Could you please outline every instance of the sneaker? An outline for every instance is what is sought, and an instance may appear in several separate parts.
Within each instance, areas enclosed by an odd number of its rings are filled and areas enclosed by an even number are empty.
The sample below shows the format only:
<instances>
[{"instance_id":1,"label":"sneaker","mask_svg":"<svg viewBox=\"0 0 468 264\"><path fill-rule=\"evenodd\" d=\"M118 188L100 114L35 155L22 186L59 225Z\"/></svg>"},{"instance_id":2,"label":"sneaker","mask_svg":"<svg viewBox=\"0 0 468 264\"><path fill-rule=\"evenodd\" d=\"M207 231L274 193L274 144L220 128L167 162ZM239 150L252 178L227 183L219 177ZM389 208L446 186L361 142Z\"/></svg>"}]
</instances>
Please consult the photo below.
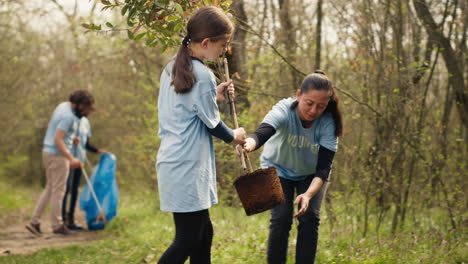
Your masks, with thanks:
<instances>
[{"instance_id":1,"label":"sneaker","mask_svg":"<svg viewBox=\"0 0 468 264\"><path fill-rule=\"evenodd\" d=\"M84 228L73 223L72 224L68 224L66 225L68 229L73 230L80 231L84 230Z\"/></svg>"},{"instance_id":2,"label":"sneaker","mask_svg":"<svg viewBox=\"0 0 468 264\"><path fill-rule=\"evenodd\" d=\"M70 235L75 233L73 232L66 227L65 225L62 225L56 229L53 230L53 233L55 234L66 235Z\"/></svg>"},{"instance_id":3,"label":"sneaker","mask_svg":"<svg viewBox=\"0 0 468 264\"><path fill-rule=\"evenodd\" d=\"M25 226L27 230L36 235L41 235L42 233L40 229L40 224L38 223L39 224L34 224L30 222L31 223L29 223Z\"/></svg>"}]
</instances>

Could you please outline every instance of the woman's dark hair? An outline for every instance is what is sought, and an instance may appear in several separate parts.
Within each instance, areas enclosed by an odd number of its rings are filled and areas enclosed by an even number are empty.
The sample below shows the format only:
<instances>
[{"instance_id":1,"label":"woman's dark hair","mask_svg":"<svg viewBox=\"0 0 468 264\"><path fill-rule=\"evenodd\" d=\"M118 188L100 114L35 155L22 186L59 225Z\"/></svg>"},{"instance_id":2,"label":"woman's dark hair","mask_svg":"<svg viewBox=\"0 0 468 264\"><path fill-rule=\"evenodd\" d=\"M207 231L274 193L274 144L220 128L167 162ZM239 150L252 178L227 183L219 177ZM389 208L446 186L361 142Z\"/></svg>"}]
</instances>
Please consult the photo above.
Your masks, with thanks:
<instances>
[{"instance_id":1,"label":"woman's dark hair","mask_svg":"<svg viewBox=\"0 0 468 264\"><path fill-rule=\"evenodd\" d=\"M233 24L224 12L219 8L213 6L200 8L190 19L187 25L187 35L179 49L176 57L172 71L172 84L174 85L176 93L186 93L190 91L195 80L195 76L192 70L192 60L189 53L188 44L194 42L199 43L203 41L203 39L208 38L213 42L228 38L233 34L234 28Z\"/></svg>"},{"instance_id":2,"label":"woman's dark hair","mask_svg":"<svg viewBox=\"0 0 468 264\"><path fill-rule=\"evenodd\" d=\"M327 106L323 113L327 112L331 113L335 123L336 128L335 133L336 136L341 136L343 132L343 119L341 110L339 104L339 99L336 94L332 82L328 78L323 71L317 70L315 72L306 76L301 85L300 93L303 94L311 90L328 91L330 94L330 99ZM296 100L291 106L291 110L297 107L298 103Z\"/></svg>"},{"instance_id":3,"label":"woman's dark hair","mask_svg":"<svg viewBox=\"0 0 468 264\"><path fill-rule=\"evenodd\" d=\"M69 100L70 102L75 104L78 105L92 106L95 102L94 98L91 93L85 90L76 90L70 95Z\"/></svg>"}]
</instances>

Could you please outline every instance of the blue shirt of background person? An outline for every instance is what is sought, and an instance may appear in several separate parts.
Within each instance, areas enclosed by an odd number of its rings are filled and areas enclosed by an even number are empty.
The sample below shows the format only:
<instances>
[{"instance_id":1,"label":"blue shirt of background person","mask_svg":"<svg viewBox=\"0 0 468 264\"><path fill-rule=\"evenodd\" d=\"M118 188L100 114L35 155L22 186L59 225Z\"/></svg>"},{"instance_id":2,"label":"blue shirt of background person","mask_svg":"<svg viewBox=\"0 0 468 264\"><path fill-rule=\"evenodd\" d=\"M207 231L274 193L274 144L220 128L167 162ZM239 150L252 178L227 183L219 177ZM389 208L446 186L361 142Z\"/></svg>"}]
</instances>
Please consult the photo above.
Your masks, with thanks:
<instances>
[{"instance_id":1,"label":"blue shirt of background person","mask_svg":"<svg viewBox=\"0 0 468 264\"><path fill-rule=\"evenodd\" d=\"M77 135L79 123L80 118L76 116L71 106L71 102L63 102L58 105L53 112L52 117L48 125L48 128L43 142L44 144L43 151L57 155L61 155L54 141L55 135L58 129L65 132L65 136L63 140L66 147L70 152L73 144L73 138Z\"/></svg>"},{"instance_id":2,"label":"blue shirt of background person","mask_svg":"<svg viewBox=\"0 0 468 264\"><path fill-rule=\"evenodd\" d=\"M335 136L335 123L330 113L325 113L316 119L311 128L304 128L297 112L297 108L291 111L291 105L296 101L295 97L282 100L275 105L271 111L267 114L262 123L270 124L277 132L265 143L261 158L261 166L264 168L271 166L277 167L278 176L292 180L302 180L316 172L317 159L320 146L324 147L335 152L337 151L338 137Z\"/></svg>"}]
</instances>

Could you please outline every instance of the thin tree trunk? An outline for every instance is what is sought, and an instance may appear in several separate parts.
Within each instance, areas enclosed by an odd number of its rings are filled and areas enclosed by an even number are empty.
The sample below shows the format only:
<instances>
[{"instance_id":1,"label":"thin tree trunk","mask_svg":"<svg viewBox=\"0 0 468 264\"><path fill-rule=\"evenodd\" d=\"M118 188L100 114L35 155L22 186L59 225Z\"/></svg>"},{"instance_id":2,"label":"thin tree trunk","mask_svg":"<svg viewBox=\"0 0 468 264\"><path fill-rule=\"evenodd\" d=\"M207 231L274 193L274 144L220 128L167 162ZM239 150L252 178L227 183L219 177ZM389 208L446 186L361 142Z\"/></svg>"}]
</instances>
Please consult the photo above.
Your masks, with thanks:
<instances>
[{"instance_id":1,"label":"thin tree trunk","mask_svg":"<svg viewBox=\"0 0 468 264\"><path fill-rule=\"evenodd\" d=\"M318 0L317 7L317 17L316 36L316 44L315 63L315 69L320 69L321 59L321 50L322 24L322 19L323 15L322 10L322 0Z\"/></svg>"},{"instance_id":2,"label":"thin tree trunk","mask_svg":"<svg viewBox=\"0 0 468 264\"><path fill-rule=\"evenodd\" d=\"M279 11L280 23L281 25L280 42L283 46L286 52L286 58L294 64L296 64L296 49L297 49L295 32L296 31L291 19L291 0L278 0L280 10ZM292 85L291 89L296 90L299 86L301 82L301 77L295 70L291 69L290 72L292 80Z\"/></svg>"},{"instance_id":3,"label":"thin tree trunk","mask_svg":"<svg viewBox=\"0 0 468 264\"><path fill-rule=\"evenodd\" d=\"M461 67L463 64L464 56L460 56L453 48L448 37L446 37L436 23L425 1L423 0L413 0L413 4L417 14L423 25L432 39L442 50L441 50L445 63L447 69L449 73L449 81L452 85L455 95L455 99L457 102L457 108L464 127L468 129L468 93L466 93L464 74Z\"/></svg>"},{"instance_id":4,"label":"thin tree trunk","mask_svg":"<svg viewBox=\"0 0 468 264\"><path fill-rule=\"evenodd\" d=\"M237 27L236 32L232 41L231 48L231 55L228 51L227 57L229 65L229 70L235 85L238 82L243 83L248 79L247 72L245 69L246 61L246 45L245 41L246 37L246 31L241 27ZM248 19L244 7L244 0L237 0L233 2L231 8L233 13L236 19L242 21L242 23L248 24ZM236 100L238 109L242 112L242 109L249 108L250 104L248 100L248 89L238 89L236 95Z\"/></svg>"},{"instance_id":5,"label":"thin tree trunk","mask_svg":"<svg viewBox=\"0 0 468 264\"><path fill-rule=\"evenodd\" d=\"M369 188L366 188L365 194L364 209L364 224L363 237L366 237L368 230L369 211L368 209L369 207L369 203L370 197ZM368 184L367 186L369 186Z\"/></svg>"}]
</instances>

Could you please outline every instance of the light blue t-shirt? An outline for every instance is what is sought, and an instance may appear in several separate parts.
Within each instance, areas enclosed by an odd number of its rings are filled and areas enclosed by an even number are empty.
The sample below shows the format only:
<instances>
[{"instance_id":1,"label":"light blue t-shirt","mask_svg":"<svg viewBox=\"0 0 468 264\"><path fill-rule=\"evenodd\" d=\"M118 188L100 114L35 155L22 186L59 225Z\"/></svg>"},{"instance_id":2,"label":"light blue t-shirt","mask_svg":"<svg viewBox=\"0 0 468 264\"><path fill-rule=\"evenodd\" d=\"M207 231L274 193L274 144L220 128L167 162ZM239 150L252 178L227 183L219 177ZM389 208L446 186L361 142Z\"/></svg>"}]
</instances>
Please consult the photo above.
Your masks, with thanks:
<instances>
[{"instance_id":1,"label":"light blue t-shirt","mask_svg":"<svg viewBox=\"0 0 468 264\"><path fill-rule=\"evenodd\" d=\"M65 132L64 143L68 150L71 151L73 138L77 135L78 128L79 124L79 119L73 112L70 102L63 102L58 105L54 111L51 119L49 122L47 131L43 142L44 144L43 151L57 155L62 155L57 148L54 142L55 133L57 129L59 129Z\"/></svg>"},{"instance_id":2,"label":"light blue t-shirt","mask_svg":"<svg viewBox=\"0 0 468 264\"><path fill-rule=\"evenodd\" d=\"M214 75L204 64L196 60L192 60L196 80L190 92L183 94L177 94L171 84L171 79L173 60L168 64L161 75L158 103L159 125L159 135L161 143L157 156L156 166L160 199L160 207L162 211L175 212L192 212L207 209L218 202L217 193L214 149L211 135L208 130L217 126L220 121L220 117L216 99L216 83Z\"/></svg>"},{"instance_id":3,"label":"light blue t-shirt","mask_svg":"<svg viewBox=\"0 0 468 264\"><path fill-rule=\"evenodd\" d=\"M89 121L86 117L82 117L79 122L79 130L77 134L77 135L80 139L80 143L79 146L74 145L73 144L71 153L78 159L80 160L82 164L84 164L86 159L86 143L89 137L91 137L91 129Z\"/></svg>"},{"instance_id":4,"label":"light blue t-shirt","mask_svg":"<svg viewBox=\"0 0 468 264\"><path fill-rule=\"evenodd\" d=\"M319 148L321 146L333 151L337 151L338 138L335 135L335 123L330 113L325 113L315 120L310 128L304 128L297 112L297 107L291 110L291 106L296 98L287 98L278 102L266 116L262 122L272 125L276 130L276 133L265 143L261 158L261 168L272 166L276 167L279 176L291 180L302 180L316 172L316 168Z\"/></svg>"}]
</instances>

